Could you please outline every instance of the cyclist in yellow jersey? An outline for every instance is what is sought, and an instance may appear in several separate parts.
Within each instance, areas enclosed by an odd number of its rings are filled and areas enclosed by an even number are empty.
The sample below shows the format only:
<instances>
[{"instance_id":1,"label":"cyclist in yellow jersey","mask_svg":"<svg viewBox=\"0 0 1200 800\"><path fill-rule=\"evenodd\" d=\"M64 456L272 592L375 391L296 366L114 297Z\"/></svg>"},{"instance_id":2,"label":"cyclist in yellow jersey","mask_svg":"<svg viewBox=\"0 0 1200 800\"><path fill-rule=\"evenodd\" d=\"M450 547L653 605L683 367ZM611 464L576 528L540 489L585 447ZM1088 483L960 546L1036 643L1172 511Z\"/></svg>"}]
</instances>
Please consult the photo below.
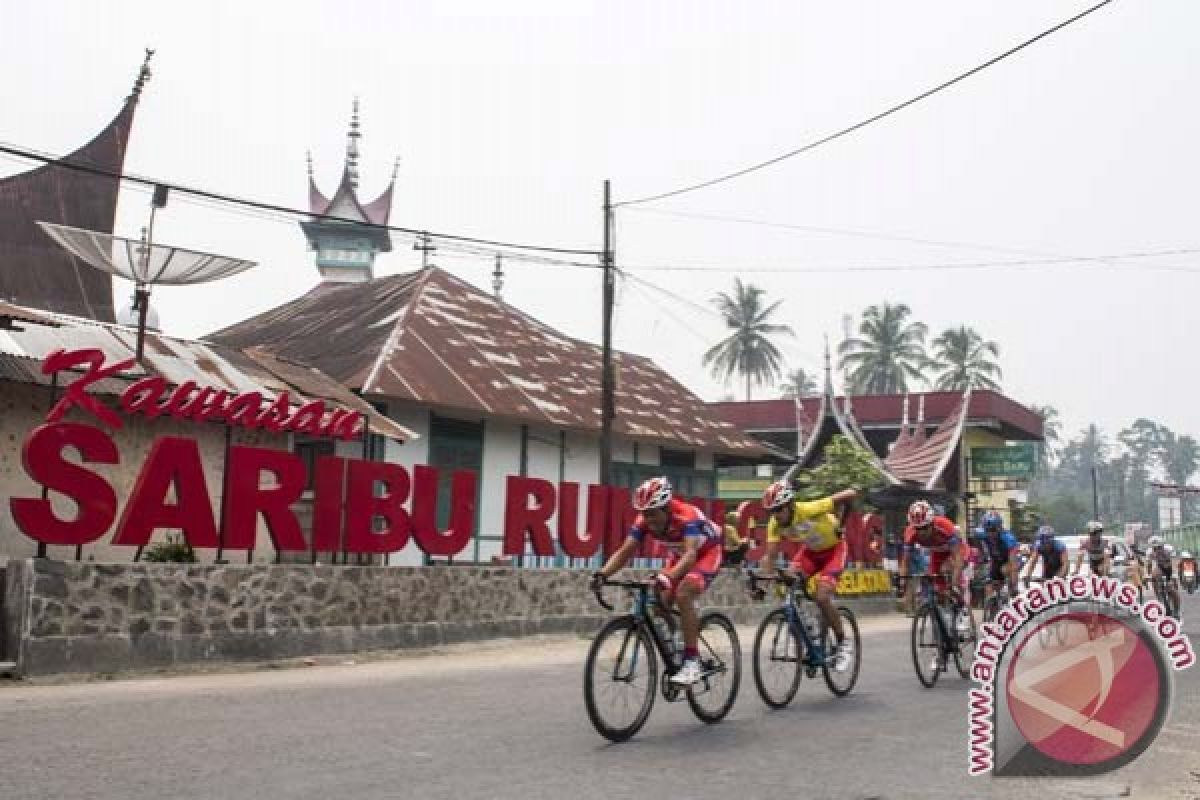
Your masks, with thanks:
<instances>
[{"instance_id":1,"label":"cyclist in yellow jersey","mask_svg":"<svg viewBox=\"0 0 1200 800\"><path fill-rule=\"evenodd\" d=\"M846 563L848 548L840 532L839 520L835 512L839 505L855 500L860 495L856 489L847 489L830 496L809 502L797 501L788 481L779 481L766 488L762 503L772 516L768 524L766 552L763 559L764 574L773 574L780 543L784 540L800 542L800 546L792 559L791 568L806 578L816 576L817 582L816 600L837 639L838 645L836 656L838 668L843 671L852 659L851 644L845 639L841 619L834 605L837 584Z\"/></svg>"}]
</instances>

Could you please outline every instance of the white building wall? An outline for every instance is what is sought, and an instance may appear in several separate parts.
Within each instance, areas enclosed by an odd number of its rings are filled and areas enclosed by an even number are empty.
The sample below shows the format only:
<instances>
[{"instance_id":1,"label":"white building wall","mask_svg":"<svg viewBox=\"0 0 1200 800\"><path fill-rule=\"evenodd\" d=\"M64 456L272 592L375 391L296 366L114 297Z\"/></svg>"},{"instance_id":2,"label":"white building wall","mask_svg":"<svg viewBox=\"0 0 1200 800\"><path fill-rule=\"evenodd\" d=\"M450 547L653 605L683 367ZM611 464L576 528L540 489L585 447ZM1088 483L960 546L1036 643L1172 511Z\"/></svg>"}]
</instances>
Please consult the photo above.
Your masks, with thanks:
<instances>
[{"instance_id":1,"label":"white building wall","mask_svg":"<svg viewBox=\"0 0 1200 800\"><path fill-rule=\"evenodd\" d=\"M484 426L483 464L480 479L480 530L476 533L491 537L502 537L504 520L506 476L520 474L520 424L488 418ZM480 545L479 559L485 561L502 552L502 541L482 541Z\"/></svg>"}]
</instances>

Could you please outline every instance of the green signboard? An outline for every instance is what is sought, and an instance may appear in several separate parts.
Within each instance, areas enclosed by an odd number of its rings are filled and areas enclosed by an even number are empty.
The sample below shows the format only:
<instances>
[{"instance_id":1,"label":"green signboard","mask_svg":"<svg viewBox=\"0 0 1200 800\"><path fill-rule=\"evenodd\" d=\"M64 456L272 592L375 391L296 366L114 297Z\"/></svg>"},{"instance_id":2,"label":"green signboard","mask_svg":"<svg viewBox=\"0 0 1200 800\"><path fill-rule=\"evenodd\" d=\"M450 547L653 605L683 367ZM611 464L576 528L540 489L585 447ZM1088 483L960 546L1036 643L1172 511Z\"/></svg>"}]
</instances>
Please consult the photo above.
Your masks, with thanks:
<instances>
[{"instance_id":1,"label":"green signboard","mask_svg":"<svg viewBox=\"0 0 1200 800\"><path fill-rule=\"evenodd\" d=\"M1031 478L1035 471L1037 456L1036 447L1031 443L1024 443L1019 445L1002 447L977 447L971 449L971 476L976 479L993 478Z\"/></svg>"}]
</instances>

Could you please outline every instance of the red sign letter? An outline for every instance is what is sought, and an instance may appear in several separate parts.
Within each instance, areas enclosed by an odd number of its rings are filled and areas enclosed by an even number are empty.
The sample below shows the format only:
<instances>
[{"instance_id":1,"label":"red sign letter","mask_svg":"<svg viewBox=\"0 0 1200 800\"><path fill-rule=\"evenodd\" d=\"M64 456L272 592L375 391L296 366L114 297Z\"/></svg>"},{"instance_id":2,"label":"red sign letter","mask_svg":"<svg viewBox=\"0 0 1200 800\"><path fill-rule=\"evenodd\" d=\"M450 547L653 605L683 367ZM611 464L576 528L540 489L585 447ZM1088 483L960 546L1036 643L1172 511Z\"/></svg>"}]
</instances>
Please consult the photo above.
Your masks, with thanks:
<instances>
[{"instance_id":1,"label":"red sign letter","mask_svg":"<svg viewBox=\"0 0 1200 800\"><path fill-rule=\"evenodd\" d=\"M420 464L414 468L414 486L412 508L412 519L413 533L419 547L428 555L452 556L461 552L469 543L474 531L477 488L476 474L469 470L457 470L452 474L451 513L448 530L441 532L437 531L438 469Z\"/></svg>"},{"instance_id":2,"label":"red sign letter","mask_svg":"<svg viewBox=\"0 0 1200 800\"><path fill-rule=\"evenodd\" d=\"M409 515L402 505L409 495L410 483L408 474L401 466L392 463L352 460L350 464L346 517L346 550L356 553L390 553L403 549L408 542L411 524ZM380 532L373 531L375 517L383 517L387 526ZM382 496L375 496L375 485L377 481L384 485Z\"/></svg>"},{"instance_id":3,"label":"red sign letter","mask_svg":"<svg viewBox=\"0 0 1200 800\"><path fill-rule=\"evenodd\" d=\"M346 459L330 456L323 456L317 459L315 481L313 521L313 542L312 549L317 552L335 552L341 548L342 536L343 502L345 490Z\"/></svg>"},{"instance_id":4,"label":"red sign letter","mask_svg":"<svg viewBox=\"0 0 1200 800\"><path fill-rule=\"evenodd\" d=\"M578 509L579 483L565 482L559 485L558 535L560 545L565 555L575 558L589 558L596 554L602 539L603 521L603 512L607 503L607 493L604 486L591 485L588 487L587 520L587 528L583 537L578 534Z\"/></svg>"},{"instance_id":5,"label":"red sign letter","mask_svg":"<svg viewBox=\"0 0 1200 800\"><path fill-rule=\"evenodd\" d=\"M525 536L528 531L535 555L540 556L555 556L555 549L547 522L555 510L555 490L553 484L541 479L510 475L507 479L506 494L505 525L503 554L516 556L524 553ZM531 509L528 504L531 495L536 503Z\"/></svg>"},{"instance_id":6,"label":"red sign letter","mask_svg":"<svg viewBox=\"0 0 1200 800\"><path fill-rule=\"evenodd\" d=\"M224 546L229 549L251 549L255 546L258 515L261 511L276 549L280 551L306 551L307 547L298 521L289 507L299 499L305 487L305 471L303 461L293 453L243 446L230 447L226 468L230 471L226 480L227 499L223 522ZM279 485L268 488L259 485L263 469L272 473Z\"/></svg>"},{"instance_id":7,"label":"red sign letter","mask_svg":"<svg viewBox=\"0 0 1200 800\"><path fill-rule=\"evenodd\" d=\"M55 516L50 499L32 498L11 498L10 507L16 524L27 536L50 545L79 545L91 543L105 534L115 517L117 504L115 492L104 478L63 458L62 452L65 447L72 447L79 451L85 463L118 464L119 458L115 444L103 431L95 427L73 423L39 425L26 440L22 452L25 471L35 481L72 499L79 508L74 521L64 521Z\"/></svg>"},{"instance_id":8,"label":"red sign letter","mask_svg":"<svg viewBox=\"0 0 1200 800\"><path fill-rule=\"evenodd\" d=\"M73 369L84 365L88 367L83 375L66 386L65 393L47 415L46 422L58 422L73 405L93 415L101 422L113 428L120 428L123 422L116 413L102 404L98 398L86 392L87 387L98 381L130 368L136 363L132 358L104 368L104 353L97 348L71 351L57 350L47 356L42 363L42 374L53 375L60 371Z\"/></svg>"},{"instance_id":9,"label":"red sign letter","mask_svg":"<svg viewBox=\"0 0 1200 800\"><path fill-rule=\"evenodd\" d=\"M157 528L181 529L188 543L197 548L218 547L218 540L210 497L206 484L196 440L176 437L162 437L155 442L143 466L123 512L113 544L129 546L145 546ZM166 498L172 485L177 503L167 503Z\"/></svg>"}]
</instances>

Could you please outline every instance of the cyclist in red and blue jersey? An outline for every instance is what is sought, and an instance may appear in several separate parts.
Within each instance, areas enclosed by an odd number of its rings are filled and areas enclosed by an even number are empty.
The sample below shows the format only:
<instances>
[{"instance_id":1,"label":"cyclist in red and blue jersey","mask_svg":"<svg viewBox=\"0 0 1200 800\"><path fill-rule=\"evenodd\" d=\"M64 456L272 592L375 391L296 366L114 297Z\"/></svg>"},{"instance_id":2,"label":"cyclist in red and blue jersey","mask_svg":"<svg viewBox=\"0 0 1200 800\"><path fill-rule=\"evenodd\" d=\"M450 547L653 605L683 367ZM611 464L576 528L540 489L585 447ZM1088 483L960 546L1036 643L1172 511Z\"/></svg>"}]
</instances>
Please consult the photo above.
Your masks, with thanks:
<instances>
[{"instance_id":1,"label":"cyclist in red and blue jersey","mask_svg":"<svg viewBox=\"0 0 1200 800\"><path fill-rule=\"evenodd\" d=\"M648 535L667 548L669 556L665 567L654 579L657 592L664 609L674 603L679 609L685 648L682 668L669 678L672 683L686 686L697 682L702 675L698 657L698 623L695 601L708 587L720 569L722 553L722 536L717 527L695 506L674 498L670 483L664 476L646 480L634 493L633 506L639 513L625 542L593 577L593 586L597 586L622 567L637 551Z\"/></svg>"},{"instance_id":2,"label":"cyclist in red and blue jersey","mask_svg":"<svg viewBox=\"0 0 1200 800\"><path fill-rule=\"evenodd\" d=\"M990 598L998 585L1007 582L1011 591L1015 592L1016 559L1018 544L1013 534L1004 528L1003 518L995 510L989 510L983 516L981 523L982 532L981 543L984 556L990 566L986 597Z\"/></svg>"}]
</instances>

